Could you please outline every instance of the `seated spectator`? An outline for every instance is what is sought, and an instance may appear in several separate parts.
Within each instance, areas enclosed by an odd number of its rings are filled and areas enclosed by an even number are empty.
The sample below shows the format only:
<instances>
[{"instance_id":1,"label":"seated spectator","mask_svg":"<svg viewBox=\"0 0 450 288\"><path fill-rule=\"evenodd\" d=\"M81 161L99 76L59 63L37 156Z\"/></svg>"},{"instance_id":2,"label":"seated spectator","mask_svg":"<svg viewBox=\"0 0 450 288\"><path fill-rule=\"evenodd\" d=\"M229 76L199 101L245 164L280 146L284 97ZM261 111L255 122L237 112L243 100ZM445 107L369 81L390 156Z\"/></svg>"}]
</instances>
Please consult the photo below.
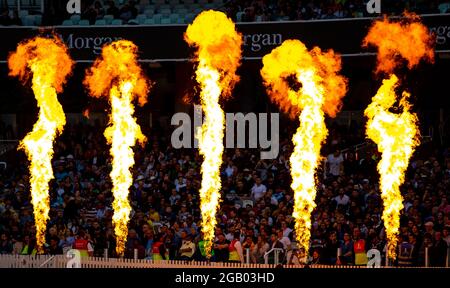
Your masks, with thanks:
<instances>
[{"instance_id":1,"label":"seated spectator","mask_svg":"<svg viewBox=\"0 0 450 288\"><path fill-rule=\"evenodd\" d=\"M0 14L0 25L6 26L11 25L12 25L12 21L10 17L9 16L9 10L5 8L3 8Z\"/></svg>"},{"instance_id":2,"label":"seated spectator","mask_svg":"<svg viewBox=\"0 0 450 288\"><path fill-rule=\"evenodd\" d=\"M106 14L109 15L113 15L115 19L119 18L120 13L119 8L116 7L115 2L116 1L109 0L107 6L108 4L108 8L106 10Z\"/></svg>"},{"instance_id":3,"label":"seated spectator","mask_svg":"<svg viewBox=\"0 0 450 288\"><path fill-rule=\"evenodd\" d=\"M0 237L0 254L11 254L13 251L13 245L8 236L6 233L2 233Z\"/></svg>"},{"instance_id":4,"label":"seated spectator","mask_svg":"<svg viewBox=\"0 0 450 288\"><path fill-rule=\"evenodd\" d=\"M254 185L251 189L251 196L256 202L262 198L263 198L267 190L266 186L264 184L263 185L260 177L257 177Z\"/></svg>"}]
</instances>

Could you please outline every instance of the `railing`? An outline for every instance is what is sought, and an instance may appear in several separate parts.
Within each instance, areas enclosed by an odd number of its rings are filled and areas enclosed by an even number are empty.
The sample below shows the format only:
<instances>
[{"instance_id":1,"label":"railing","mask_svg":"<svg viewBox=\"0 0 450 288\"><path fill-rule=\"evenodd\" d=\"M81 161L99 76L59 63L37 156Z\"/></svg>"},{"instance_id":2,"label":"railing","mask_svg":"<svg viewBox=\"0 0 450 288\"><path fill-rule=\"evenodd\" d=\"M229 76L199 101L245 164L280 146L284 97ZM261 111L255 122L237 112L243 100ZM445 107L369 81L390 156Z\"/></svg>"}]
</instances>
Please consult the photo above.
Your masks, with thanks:
<instances>
[{"instance_id":1,"label":"railing","mask_svg":"<svg viewBox=\"0 0 450 288\"><path fill-rule=\"evenodd\" d=\"M274 253L274 264L276 265L280 264L279 259L279 253L284 251L284 249L280 248L272 248L272 249L268 251L264 254L264 258L265 264L269 264L269 259L268 259L270 254L273 253Z\"/></svg>"},{"instance_id":2,"label":"railing","mask_svg":"<svg viewBox=\"0 0 450 288\"><path fill-rule=\"evenodd\" d=\"M257 268L276 268L279 263L269 264L224 263L220 262L196 261L166 260L155 261L151 260L141 259L107 258L99 257L85 257L80 259L79 265L74 266L70 263L72 258L65 255L0 255L0 268L68 268L72 267L83 268L169 268ZM354 268L367 268L367 266L339 265L333 265L311 264L306 266L312 268L333 268L337 269ZM297 265L282 265L286 268L303 268L307 265ZM278 250L278 252L283 249L275 248L266 253L264 258L268 257L269 253L273 253ZM379 268L403 268L401 267L383 266ZM447 257L447 268L449 268L449 260ZM430 267L428 263L426 267Z\"/></svg>"}]
</instances>

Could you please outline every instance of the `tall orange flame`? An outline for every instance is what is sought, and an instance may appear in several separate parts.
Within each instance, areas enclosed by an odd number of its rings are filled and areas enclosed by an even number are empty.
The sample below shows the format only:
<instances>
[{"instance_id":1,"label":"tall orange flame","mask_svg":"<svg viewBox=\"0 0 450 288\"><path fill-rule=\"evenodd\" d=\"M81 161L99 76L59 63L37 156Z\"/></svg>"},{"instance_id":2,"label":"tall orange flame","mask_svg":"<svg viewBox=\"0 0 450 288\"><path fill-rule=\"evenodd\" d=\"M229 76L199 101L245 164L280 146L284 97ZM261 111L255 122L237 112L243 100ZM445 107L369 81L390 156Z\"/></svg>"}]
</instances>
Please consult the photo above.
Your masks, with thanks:
<instances>
[{"instance_id":1,"label":"tall orange flame","mask_svg":"<svg viewBox=\"0 0 450 288\"><path fill-rule=\"evenodd\" d=\"M19 149L24 149L30 162L30 177L31 193L36 230L37 249L39 253L43 253L43 247L49 210L49 181L54 178L51 162L53 155L53 143L58 133L62 132L66 121L63 109L57 98L57 93L62 92L67 76L71 74L73 63L64 44L57 38L49 38L37 37L17 45L17 50L9 56L8 63L10 71L9 76L17 76L25 82L32 74L32 87L39 109L38 119L30 133L21 141Z\"/></svg>"},{"instance_id":2,"label":"tall orange flame","mask_svg":"<svg viewBox=\"0 0 450 288\"><path fill-rule=\"evenodd\" d=\"M434 61L434 52L432 46L432 39L426 27L419 22L418 16L411 14L406 14L406 22L392 22L386 19L374 23L363 43L364 46L373 45L379 49L377 57L378 63L376 72L389 74L365 111L365 115L368 119L366 130L366 135L377 144L382 157L377 167L380 175L380 188L384 206L383 219L388 241L387 257L395 260L400 221L400 212L403 208L400 186L404 181L405 173L414 150L419 144L419 131L417 125L418 120L416 115L410 111L411 106L408 100L410 94L404 91L399 100L395 91L399 84L399 79L394 73L395 68L400 67L400 60L405 60L409 69L416 67L422 59L429 61ZM391 111L391 107L401 111L397 113Z\"/></svg>"},{"instance_id":3,"label":"tall orange flame","mask_svg":"<svg viewBox=\"0 0 450 288\"><path fill-rule=\"evenodd\" d=\"M221 184L220 173L220 167L222 162L225 115L219 104L220 97L228 97L239 78L236 74L240 61L242 40L241 36L235 29L235 25L224 13L210 10L203 12L195 18L193 23L189 25L185 34L185 39L188 44L197 48L198 66L196 72L196 77L201 87L200 97L205 116L205 120L201 128L197 132L196 136L199 140L199 149L204 158L201 169L202 175L202 182L200 191L202 222L202 230L204 234L205 250L208 258L210 257L216 222L216 212L219 205Z\"/></svg>"},{"instance_id":4,"label":"tall orange flame","mask_svg":"<svg viewBox=\"0 0 450 288\"><path fill-rule=\"evenodd\" d=\"M99 97L104 96L108 97L111 104L110 126L106 129L104 134L111 147L110 151L112 158L112 170L110 174L113 183L112 192L114 196L113 207L114 211L113 222L117 242L116 251L118 255L123 255L128 233L127 225L130 217L131 207L128 199L129 189L133 181L130 169L134 164L134 154L132 148L137 141L142 144L146 141L146 137L142 134L141 129L133 115L134 111L133 100L137 99L140 105L144 105L147 100L147 95L151 84L144 75L137 61L137 47L131 41L119 40L103 47L101 56L87 73L84 83L88 88L92 97Z\"/></svg>"},{"instance_id":5,"label":"tall orange flame","mask_svg":"<svg viewBox=\"0 0 450 288\"><path fill-rule=\"evenodd\" d=\"M263 66L261 73L269 95L274 103L279 105L282 110L288 113L293 117L299 117L300 125L293 137L294 149L290 159L292 182L291 187L294 192L294 211L293 215L296 220L295 229L299 247L309 251L311 220L311 213L315 207L316 187L315 174L320 158L321 143L325 141L328 132L325 123L325 113L334 118L341 106L341 100L347 90L347 80L338 74L341 68L340 56L335 55L333 51L323 52L317 46L309 52L304 44L297 40L287 40L263 58ZM297 91L291 88L287 79L292 76L302 87Z\"/></svg>"}]
</instances>

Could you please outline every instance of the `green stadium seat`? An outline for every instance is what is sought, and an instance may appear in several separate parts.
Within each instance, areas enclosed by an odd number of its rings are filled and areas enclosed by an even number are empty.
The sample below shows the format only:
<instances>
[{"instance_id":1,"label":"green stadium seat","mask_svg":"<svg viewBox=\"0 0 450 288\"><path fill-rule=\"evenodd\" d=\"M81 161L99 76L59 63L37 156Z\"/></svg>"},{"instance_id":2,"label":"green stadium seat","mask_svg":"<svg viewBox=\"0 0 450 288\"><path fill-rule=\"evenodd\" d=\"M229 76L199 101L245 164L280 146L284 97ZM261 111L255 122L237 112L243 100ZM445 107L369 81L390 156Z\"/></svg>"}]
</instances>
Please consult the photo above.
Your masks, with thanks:
<instances>
[{"instance_id":1,"label":"green stadium seat","mask_svg":"<svg viewBox=\"0 0 450 288\"><path fill-rule=\"evenodd\" d=\"M65 20L62 22L62 26L72 26L75 24L71 21L73 20L67 19L69 20Z\"/></svg>"},{"instance_id":2,"label":"green stadium seat","mask_svg":"<svg viewBox=\"0 0 450 288\"><path fill-rule=\"evenodd\" d=\"M146 9L144 12L144 13L147 17L148 18L152 17L155 13L154 14L154 10L150 9Z\"/></svg>"},{"instance_id":3,"label":"green stadium seat","mask_svg":"<svg viewBox=\"0 0 450 288\"><path fill-rule=\"evenodd\" d=\"M185 9L185 8L184 4L178 4L173 6L173 10L176 11L183 9Z\"/></svg>"},{"instance_id":4,"label":"green stadium seat","mask_svg":"<svg viewBox=\"0 0 450 288\"><path fill-rule=\"evenodd\" d=\"M174 13L175 14L171 14L170 17L170 22L174 24L178 22L177 21L180 17L178 14Z\"/></svg>"},{"instance_id":5,"label":"green stadium seat","mask_svg":"<svg viewBox=\"0 0 450 288\"><path fill-rule=\"evenodd\" d=\"M114 19L111 23L111 25L117 25L118 26L123 24L122 20L120 19Z\"/></svg>"},{"instance_id":6,"label":"green stadium seat","mask_svg":"<svg viewBox=\"0 0 450 288\"><path fill-rule=\"evenodd\" d=\"M27 15L22 18L22 24L25 26L34 26L35 24L35 16L33 15Z\"/></svg>"},{"instance_id":7,"label":"green stadium seat","mask_svg":"<svg viewBox=\"0 0 450 288\"><path fill-rule=\"evenodd\" d=\"M71 21L72 19L73 24L78 25L81 19L81 16L76 14L77 15L72 15L70 18Z\"/></svg>"},{"instance_id":8,"label":"green stadium seat","mask_svg":"<svg viewBox=\"0 0 450 288\"><path fill-rule=\"evenodd\" d=\"M110 25L114 19L114 16L112 15L105 15L103 18L106 22L107 25Z\"/></svg>"},{"instance_id":9,"label":"green stadium seat","mask_svg":"<svg viewBox=\"0 0 450 288\"><path fill-rule=\"evenodd\" d=\"M26 16L29 15L28 10L20 10L18 14L19 17L21 18Z\"/></svg>"},{"instance_id":10,"label":"green stadium seat","mask_svg":"<svg viewBox=\"0 0 450 288\"><path fill-rule=\"evenodd\" d=\"M164 17L169 17L171 14L171 10L169 9L161 9L160 11L159 9L159 14L160 14Z\"/></svg>"},{"instance_id":11,"label":"green stadium seat","mask_svg":"<svg viewBox=\"0 0 450 288\"><path fill-rule=\"evenodd\" d=\"M160 10L167 10L165 9L170 10L171 10L171 6L168 4L165 4L161 5L157 8Z\"/></svg>"},{"instance_id":12,"label":"green stadium seat","mask_svg":"<svg viewBox=\"0 0 450 288\"><path fill-rule=\"evenodd\" d=\"M184 15L183 16L187 14L188 14L188 10L186 8L183 8L175 10L175 14L176 13L180 15Z\"/></svg>"},{"instance_id":13,"label":"green stadium seat","mask_svg":"<svg viewBox=\"0 0 450 288\"><path fill-rule=\"evenodd\" d=\"M185 20L184 17L179 17L176 22L176 23L173 24L185 24Z\"/></svg>"},{"instance_id":14,"label":"green stadium seat","mask_svg":"<svg viewBox=\"0 0 450 288\"><path fill-rule=\"evenodd\" d=\"M35 15L35 25L40 26L42 23L42 15Z\"/></svg>"},{"instance_id":15,"label":"green stadium seat","mask_svg":"<svg viewBox=\"0 0 450 288\"><path fill-rule=\"evenodd\" d=\"M180 0L169 0L169 4L173 7L177 5L183 5L181 4L180 4Z\"/></svg>"},{"instance_id":16,"label":"green stadium seat","mask_svg":"<svg viewBox=\"0 0 450 288\"><path fill-rule=\"evenodd\" d=\"M96 19L95 26L102 26L107 25L106 20L102 19L98 19L97 21Z\"/></svg>"},{"instance_id":17,"label":"green stadium seat","mask_svg":"<svg viewBox=\"0 0 450 288\"><path fill-rule=\"evenodd\" d=\"M154 16L153 14L153 19L155 24L161 24L161 19L163 18L161 14L155 14Z\"/></svg>"},{"instance_id":18,"label":"green stadium seat","mask_svg":"<svg viewBox=\"0 0 450 288\"><path fill-rule=\"evenodd\" d=\"M79 26L89 26L90 24L88 20L80 20L78 23Z\"/></svg>"},{"instance_id":19,"label":"green stadium seat","mask_svg":"<svg viewBox=\"0 0 450 288\"><path fill-rule=\"evenodd\" d=\"M171 24L171 19L169 18L162 18L161 20L161 24L167 25L165 24Z\"/></svg>"},{"instance_id":20,"label":"green stadium seat","mask_svg":"<svg viewBox=\"0 0 450 288\"><path fill-rule=\"evenodd\" d=\"M155 23L153 18L147 18L144 23L146 25L154 25Z\"/></svg>"},{"instance_id":21,"label":"green stadium seat","mask_svg":"<svg viewBox=\"0 0 450 288\"><path fill-rule=\"evenodd\" d=\"M138 15L137 15L136 19L139 24L144 24L144 23L147 18L148 17L144 14L140 14Z\"/></svg>"}]
</instances>

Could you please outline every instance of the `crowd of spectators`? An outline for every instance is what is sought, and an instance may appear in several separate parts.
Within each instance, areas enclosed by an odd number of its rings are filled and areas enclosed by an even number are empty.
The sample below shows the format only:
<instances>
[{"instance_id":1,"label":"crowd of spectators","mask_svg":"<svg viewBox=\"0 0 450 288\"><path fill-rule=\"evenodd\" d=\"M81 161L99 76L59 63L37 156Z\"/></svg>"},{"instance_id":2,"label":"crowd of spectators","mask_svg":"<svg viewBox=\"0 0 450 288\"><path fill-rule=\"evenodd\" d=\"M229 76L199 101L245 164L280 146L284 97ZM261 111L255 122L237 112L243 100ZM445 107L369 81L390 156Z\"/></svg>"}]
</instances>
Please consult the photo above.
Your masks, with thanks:
<instances>
[{"instance_id":1,"label":"crowd of spectators","mask_svg":"<svg viewBox=\"0 0 450 288\"><path fill-rule=\"evenodd\" d=\"M381 156L371 144L356 153L352 150L340 151L363 140L363 129L332 125L324 152L326 160L317 173L317 206L312 214L311 247L309 253L297 249L293 216L293 195L288 161L293 147L288 135L293 131L287 125L281 139L279 156L273 160L260 160L257 149L226 149L221 170L222 186L222 202L218 211L212 261L247 261L247 247L251 263L265 263L264 254L272 248L280 248L279 260L283 263L304 263L365 265L367 261L366 252L374 247L385 257L386 236L381 216L383 207L378 186L377 162ZM124 258L134 258L136 248L140 259L159 259L206 260L201 228L199 189L201 184L200 170L202 158L197 149L172 149L169 137L158 129L145 132L150 137L145 147L135 147L135 165L132 170L134 182L130 189L131 217ZM56 142L53 165L55 178L51 183L49 192L51 207L44 253L61 254L73 247L83 250L84 255L104 257L106 248L109 257L116 257L114 230L112 224L112 196L109 174L111 163L108 147L102 135L103 126L79 124L66 127L65 131ZM428 149L412 158L402 190L404 208L400 218L399 255L396 265L425 266L425 247L429 248L430 266L445 266L450 239L449 233L450 149ZM0 172L0 254L35 254L35 231L31 201L27 162L22 152L16 152L7 171ZM275 255L271 252L268 262L273 263Z\"/></svg>"},{"instance_id":2,"label":"crowd of spectators","mask_svg":"<svg viewBox=\"0 0 450 288\"><path fill-rule=\"evenodd\" d=\"M239 20L243 22L266 21L310 20L319 19L330 19L347 18L370 17L376 16L377 14L368 13L366 3L369 1L357 0L329 0L325 1L303 0L290 1L288 0L232 0L225 5L228 15L235 20ZM381 10L383 14L392 15L400 15L406 10L420 14L434 14L445 13L448 11L438 9L439 5L448 1L434 1L406 0L396 1L382 1Z\"/></svg>"},{"instance_id":3,"label":"crowd of spectators","mask_svg":"<svg viewBox=\"0 0 450 288\"><path fill-rule=\"evenodd\" d=\"M271 21L305 20L368 17L378 16L367 12L366 6L367 0L247 0L226 0L217 8L227 13L229 17L238 22ZM151 1L145 1L133 0L125 1L119 6L115 1L107 0L91 0L82 2L82 8L81 19L89 20L91 25L106 15L111 15L116 19L121 19L123 23L138 24L133 19L149 7L153 7L155 14L159 13L162 6ZM383 14L392 15L400 15L406 10L419 14L446 13L450 10L450 1L446 0L383 0L381 7ZM43 17L42 25L60 25L65 19L69 19L71 15L66 12L65 1L51 1L45 11ZM0 18L0 25L23 25L19 17L16 10L3 7ZM184 5L184 1L180 0L178 5ZM173 4L173 1L167 1L166 5ZM189 4L185 5L189 9Z\"/></svg>"}]
</instances>

